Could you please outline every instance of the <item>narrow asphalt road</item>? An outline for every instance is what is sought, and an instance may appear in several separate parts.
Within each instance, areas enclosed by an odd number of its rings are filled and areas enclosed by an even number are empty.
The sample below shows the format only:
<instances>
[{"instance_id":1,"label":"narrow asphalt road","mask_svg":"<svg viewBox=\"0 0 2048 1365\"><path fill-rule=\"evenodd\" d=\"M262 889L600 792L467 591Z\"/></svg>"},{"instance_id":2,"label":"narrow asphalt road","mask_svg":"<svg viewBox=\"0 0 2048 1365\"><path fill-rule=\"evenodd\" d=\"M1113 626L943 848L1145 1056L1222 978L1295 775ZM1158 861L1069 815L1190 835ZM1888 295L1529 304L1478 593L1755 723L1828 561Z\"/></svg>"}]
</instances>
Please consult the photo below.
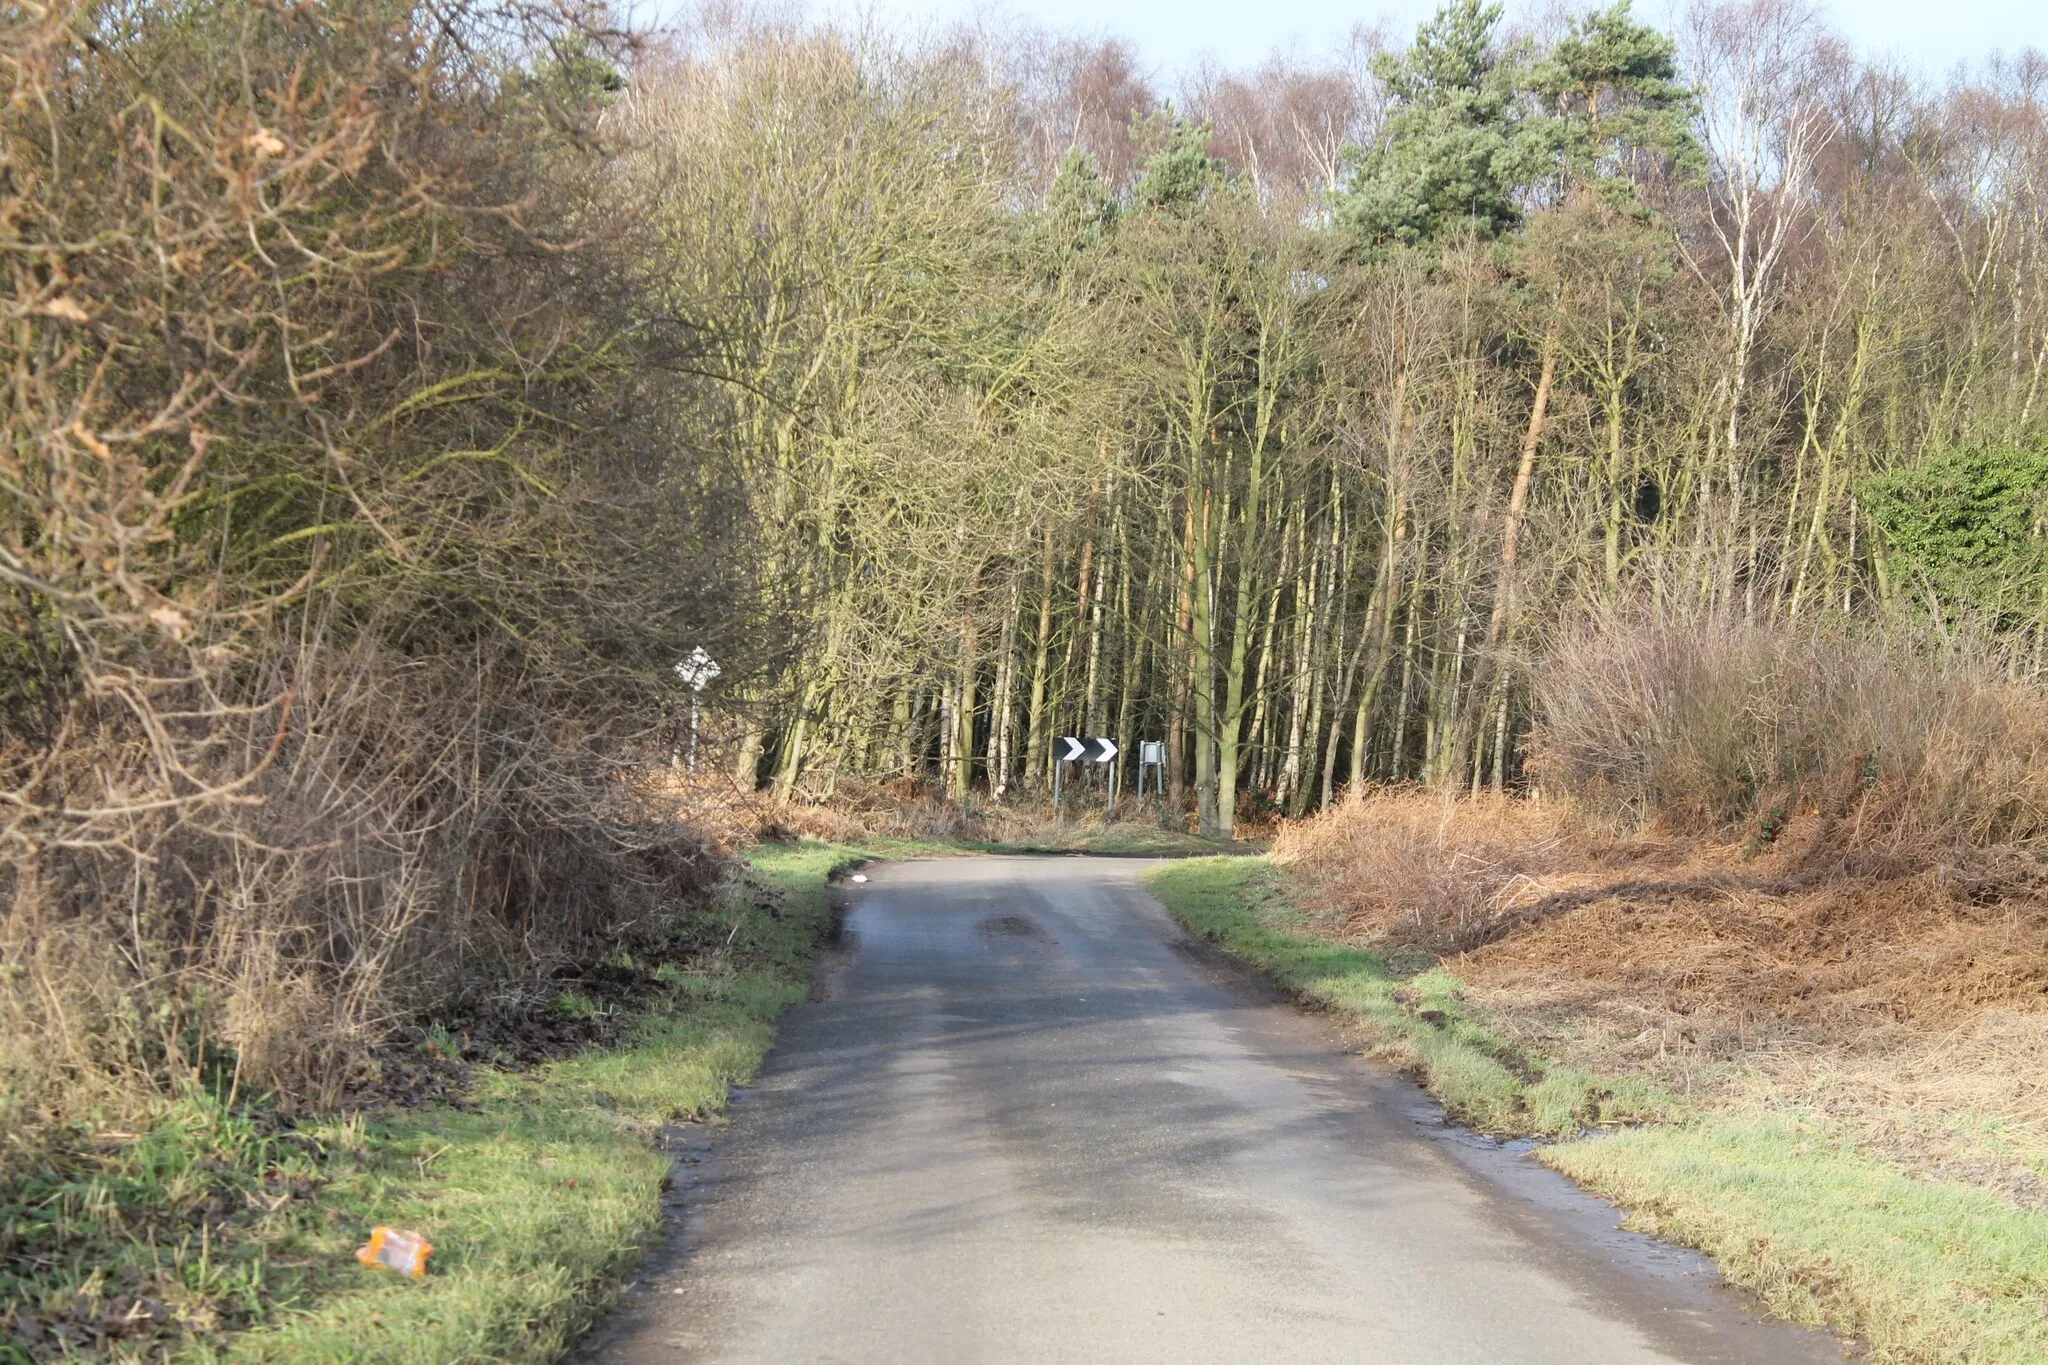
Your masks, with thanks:
<instances>
[{"instance_id":1,"label":"narrow asphalt road","mask_svg":"<svg viewBox=\"0 0 2048 1365\"><path fill-rule=\"evenodd\" d=\"M691 1362L1516 1362L1748 1362L1791 1365L1844 1359L1828 1338L1757 1320L1701 1259L1616 1230L1617 1215L1518 1154L1446 1128L1417 1089L1348 1053L1336 1031L1192 947L1138 883L1144 864L1112 859L987 857L889 865L854 893L843 946L821 975L817 1000L787 1015L778 1049L726 1135L689 1152L678 1239L589 1351L603 1365Z\"/></svg>"}]
</instances>

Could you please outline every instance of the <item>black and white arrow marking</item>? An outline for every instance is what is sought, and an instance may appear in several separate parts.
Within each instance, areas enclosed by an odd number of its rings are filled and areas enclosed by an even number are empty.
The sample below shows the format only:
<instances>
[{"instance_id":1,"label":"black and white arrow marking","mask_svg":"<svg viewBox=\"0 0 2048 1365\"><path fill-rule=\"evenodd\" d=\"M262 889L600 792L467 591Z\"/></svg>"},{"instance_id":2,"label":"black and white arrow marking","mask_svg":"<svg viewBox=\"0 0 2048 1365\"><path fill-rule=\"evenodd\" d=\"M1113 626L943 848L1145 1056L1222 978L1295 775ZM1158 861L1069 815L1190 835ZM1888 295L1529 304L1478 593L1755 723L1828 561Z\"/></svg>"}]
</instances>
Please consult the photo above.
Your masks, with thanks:
<instances>
[{"instance_id":1,"label":"black and white arrow marking","mask_svg":"<svg viewBox=\"0 0 2048 1365\"><path fill-rule=\"evenodd\" d=\"M1060 747L1057 757L1059 761L1092 761L1098 763L1111 762L1119 752L1119 746L1111 739L1105 737L1083 738L1063 736L1056 740Z\"/></svg>"}]
</instances>

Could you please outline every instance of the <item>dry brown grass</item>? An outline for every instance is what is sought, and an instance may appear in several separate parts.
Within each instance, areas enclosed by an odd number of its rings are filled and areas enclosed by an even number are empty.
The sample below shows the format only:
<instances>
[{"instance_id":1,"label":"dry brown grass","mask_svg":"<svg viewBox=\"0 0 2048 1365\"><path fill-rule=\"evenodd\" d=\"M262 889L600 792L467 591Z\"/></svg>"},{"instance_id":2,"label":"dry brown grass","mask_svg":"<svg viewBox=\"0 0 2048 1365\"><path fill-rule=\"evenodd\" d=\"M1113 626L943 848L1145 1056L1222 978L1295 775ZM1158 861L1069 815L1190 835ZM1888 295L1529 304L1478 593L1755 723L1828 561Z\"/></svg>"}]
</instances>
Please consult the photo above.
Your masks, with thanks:
<instances>
[{"instance_id":1,"label":"dry brown grass","mask_svg":"<svg viewBox=\"0 0 2048 1365\"><path fill-rule=\"evenodd\" d=\"M687 820L730 849L808 837L838 844L888 838L936 843L994 841L1008 814L999 808L973 810L936 798L924 785L911 779L884 783L844 780L825 799L778 800L771 789L744 790L717 765L707 764L695 775L662 766L637 770L632 784L638 800L663 817Z\"/></svg>"},{"instance_id":2,"label":"dry brown grass","mask_svg":"<svg viewBox=\"0 0 2048 1365\"><path fill-rule=\"evenodd\" d=\"M1551 893L1582 841L1560 807L1515 798L1488 796L1465 800L1403 788L1378 789L1305 821L1283 825L1272 848L1273 861L1298 871L1315 889L1320 906L1346 935L1378 938L1449 952L1486 940L1520 906Z\"/></svg>"},{"instance_id":3,"label":"dry brown grass","mask_svg":"<svg viewBox=\"0 0 2048 1365\"><path fill-rule=\"evenodd\" d=\"M1652 833L1623 839L1583 825L1559 804L1508 798L1447 800L1421 791L1384 791L1286 828L1274 852L1306 885L1331 934L1374 945L1428 948L1441 955L1494 1026L1534 1052L1606 1073L1639 1072L1703 1103L1809 1107L1829 1115L1858 1140L1917 1171L1973 1182L2035 1204L2048 1197L2048 862L2028 848L1945 846L1938 857L1874 851L1859 843L1857 812L1810 807L1790 817L1772 848L1759 854L1742 843ZM1881 785L1857 796L1875 805L1898 800Z\"/></svg>"},{"instance_id":4,"label":"dry brown grass","mask_svg":"<svg viewBox=\"0 0 2048 1365\"><path fill-rule=\"evenodd\" d=\"M706 762L694 776L667 766L637 770L630 785L641 808L657 818L685 820L729 849L806 837L844 844L892 840L941 845L997 845L1026 848L1138 853L1215 850L1217 845L1162 826L1152 804L1128 799L1113 814L1093 805L1057 816L1048 801L1027 797L962 805L946 800L925 783L908 777L882 782L841 777L828 795L779 801L770 789L743 790L727 776L723 765Z\"/></svg>"},{"instance_id":5,"label":"dry brown grass","mask_svg":"<svg viewBox=\"0 0 2048 1365\"><path fill-rule=\"evenodd\" d=\"M2048 902L2028 897L1979 903L1971 883L1940 867L1896 879L1841 880L1784 893L1769 878L1702 880L1727 854L1713 849L1668 884L1645 883L1634 873L1583 866L1576 879L1595 882L1592 899L1461 958L1459 972L1475 982L1538 989L1549 1003L1590 1010L1616 999L1675 1019L1714 1019L1722 1040L1758 1037L1855 1038L1882 1033L1897 1023L1930 1030L1961 1027L1990 1010L2048 1006ZM1603 875L1624 884L1599 887Z\"/></svg>"},{"instance_id":6,"label":"dry brown grass","mask_svg":"<svg viewBox=\"0 0 2048 1365\"><path fill-rule=\"evenodd\" d=\"M17 1131L31 1116L114 1110L200 1080L249 1096L272 1091L288 1103L326 1104L348 1085L369 1048L412 1012L457 1003L509 976L543 975L559 962L606 953L703 891L722 870L716 850L676 812L658 813L623 802L605 748L630 742L588 711L577 742L564 743L562 717L578 705L572 696L507 698L487 675L459 688L366 650L298 661L290 725L258 710L238 744L216 744L212 765L187 767L200 780L249 774L234 800L152 806L155 754L121 715L77 709L73 745L48 756L33 793L72 814L76 843L33 846L23 836L56 822L15 821L13 855L0 868L0 1118Z\"/></svg>"},{"instance_id":7,"label":"dry brown grass","mask_svg":"<svg viewBox=\"0 0 2048 1365\"><path fill-rule=\"evenodd\" d=\"M1534 675L1539 722L1531 741L1531 768L1546 793L1567 798L1586 816L1628 833L1652 826L1692 834L1739 830L1751 821L1804 808L1852 822L1844 846L1919 854L1939 844L1987 846L2032 840L2048 832L2048 701L1996 638L1965 632L1946 637L1920 629L1744 617L1722 611L1657 608L1585 623L1561 635Z\"/></svg>"}]
</instances>

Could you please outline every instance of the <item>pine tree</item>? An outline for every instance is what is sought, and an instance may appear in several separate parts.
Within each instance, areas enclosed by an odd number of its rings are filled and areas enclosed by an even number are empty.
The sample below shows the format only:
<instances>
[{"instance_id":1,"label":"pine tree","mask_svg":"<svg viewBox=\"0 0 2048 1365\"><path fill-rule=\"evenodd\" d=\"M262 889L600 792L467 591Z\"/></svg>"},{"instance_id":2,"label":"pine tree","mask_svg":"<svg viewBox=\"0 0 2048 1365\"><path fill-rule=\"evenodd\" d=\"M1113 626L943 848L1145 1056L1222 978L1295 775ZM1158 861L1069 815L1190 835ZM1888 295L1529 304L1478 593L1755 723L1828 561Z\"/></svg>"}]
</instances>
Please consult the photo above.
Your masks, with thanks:
<instances>
[{"instance_id":1,"label":"pine tree","mask_svg":"<svg viewBox=\"0 0 2048 1365\"><path fill-rule=\"evenodd\" d=\"M1397 104L1380 145L1355 154L1352 178L1338 197L1338 212L1368 244L1413 244L1438 238L1448 229L1467 225L1484 237L1498 236L1520 221L1516 195L1541 170L1546 129L1527 119L1521 83L1523 69L1517 53L1500 51L1494 39L1502 7L1477 0L1454 0L1419 28L1415 43L1404 55L1383 55L1375 69Z\"/></svg>"},{"instance_id":2,"label":"pine tree","mask_svg":"<svg viewBox=\"0 0 2048 1365\"><path fill-rule=\"evenodd\" d=\"M1692 90L1679 81L1675 44L1667 35L1634 20L1627 0L1609 8L1573 17L1566 35L1530 73L1529 87L1540 99L1551 125L1546 134L1558 151L1560 189L1567 192L1571 184L1597 184L1613 205L1641 211L1639 183L1664 170L1683 175L1695 172L1701 157L1689 129L1697 107Z\"/></svg>"},{"instance_id":3,"label":"pine tree","mask_svg":"<svg viewBox=\"0 0 2048 1365\"><path fill-rule=\"evenodd\" d=\"M1208 123L1186 121L1175 116L1170 107L1158 119L1162 126L1157 149L1147 158L1133 192L1133 200L1138 206L1176 213L1190 212L1223 174L1223 163L1207 151L1212 130Z\"/></svg>"}]
</instances>

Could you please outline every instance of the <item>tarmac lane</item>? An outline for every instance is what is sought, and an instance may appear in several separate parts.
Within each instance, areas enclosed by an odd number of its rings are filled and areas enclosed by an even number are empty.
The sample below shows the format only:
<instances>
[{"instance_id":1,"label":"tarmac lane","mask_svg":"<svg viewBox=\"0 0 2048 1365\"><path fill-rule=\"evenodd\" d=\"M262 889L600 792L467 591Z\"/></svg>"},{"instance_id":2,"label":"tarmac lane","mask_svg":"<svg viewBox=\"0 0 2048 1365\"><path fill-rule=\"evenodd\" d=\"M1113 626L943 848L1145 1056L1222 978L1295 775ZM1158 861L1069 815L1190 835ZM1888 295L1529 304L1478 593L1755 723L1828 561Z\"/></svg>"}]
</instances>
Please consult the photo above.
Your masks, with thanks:
<instances>
[{"instance_id":1,"label":"tarmac lane","mask_svg":"<svg viewBox=\"0 0 2048 1365\"><path fill-rule=\"evenodd\" d=\"M788 1013L769 1063L676 1201L680 1234L585 1355L609 1365L691 1362L1385 1362L1389 1365L1576 1365L1645 1362L1805 1365L1846 1359L1832 1338L1764 1320L1699 1257L1617 1229L1618 1215L1526 1157L1449 1126L1416 1087L1350 1051L1338 1031L1193 945L1139 884L1146 863L1129 859L985 857L908 862L871 869L813 1001Z\"/></svg>"}]
</instances>

